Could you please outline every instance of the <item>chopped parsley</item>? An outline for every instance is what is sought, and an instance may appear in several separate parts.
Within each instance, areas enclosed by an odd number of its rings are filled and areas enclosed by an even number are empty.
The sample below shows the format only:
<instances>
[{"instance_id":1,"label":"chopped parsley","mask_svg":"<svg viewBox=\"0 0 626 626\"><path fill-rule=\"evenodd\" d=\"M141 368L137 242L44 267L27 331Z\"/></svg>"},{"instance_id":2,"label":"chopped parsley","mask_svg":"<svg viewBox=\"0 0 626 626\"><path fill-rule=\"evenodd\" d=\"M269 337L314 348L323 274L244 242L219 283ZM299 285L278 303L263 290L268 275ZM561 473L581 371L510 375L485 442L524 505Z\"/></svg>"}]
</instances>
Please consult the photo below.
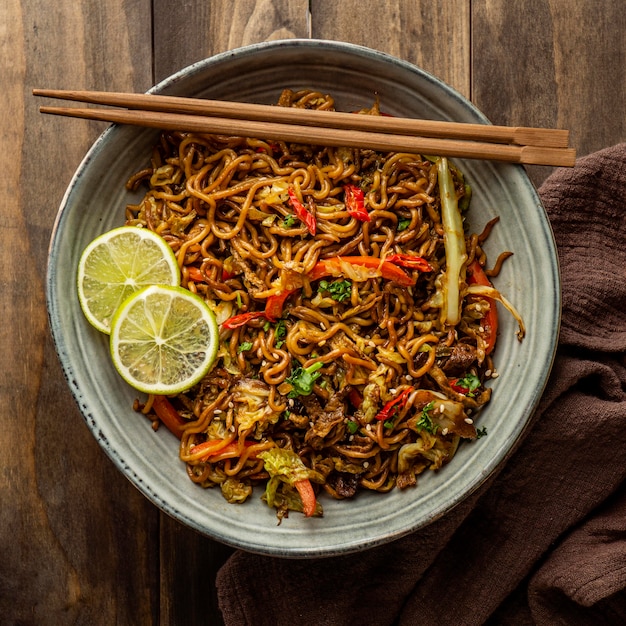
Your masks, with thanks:
<instances>
[{"instance_id":1,"label":"chopped parsley","mask_svg":"<svg viewBox=\"0 0 626 626\"><path fill-rule=\"evenodd\" d=\"M481 383L479 379L476 375L472 373L467 373L464 377L459 379L455 382L455 386L462 388L464 390L464 394L470 397L474 396L474 391L479 388Z\"/></svg>"},{"instance_id":2,"label":"chopped parsley","mask_svg":"<svg viewBox=\"0 0 626 626\"><path fill-rule=\"evenodd\" d=\"M306 368L303 368L299 365L292 370L292 375L285 380L292 386L292 390L288 394L288 398L295 398L299 396L307 396L311 394L316 381L322 375L318 370L322 368L324 364L321 362L317 362Z\"/></svg>"},{"instance_id":3,"label":"chopped parsley","mask_svg":"<svg viewBox=\"0 0 626 626\"><path fill-rule=\"evenodd\" d=\"M342 280L331 282L322 279L319 283L319 290L328 292L332 298L338 302L343 302L351 297L352 289L352 283L348 280Z\"/></svg>"},{"instance_id":4,"label":"chopped parsley","mask_svg":"<svg viewBox=\"0 0 626 626\"><path fill-rule=\"evenodd\" d=\"M347 429L350 434L354 434L358 431L359 427L359 425L356 421L350 420L348 420L347 425L346 424Z\"/></svg>"},{"instance_id":5,"label":"chopped parsley","mask_svg":"<svg viewBox=\"0 0 626 626\"><path fill-rule=\"evenodd\" d=\"M431 413L436 402L432 401L430 403L426 404L423 408L418 421L417 421L416 425L418 429L422 429L431 434L435 434L437 430L438 426L432 421Z\"/></svg>"},{"instance_id":6,"label":"chopped parsley","mask_svg":"<svg viewBox=\"0 0 626 626\"><path fill-rule=\"evenodd\" d=\"M240 353L247 351L248 351L253 348L253 343L248 341L244 342L242 342L238 347L237 352Z\"/></svg>"},{"instance_id":7,"label":"chopped parsley","mask_svg":"<svg viewBox=\"0 0 626 626\"><path fill-rule=\"evenodd\" d=\"M290 228L295 224L296 220L296 219L295 215L291 214L288 215L283 218L283 227L286 228Z\"/></svg>"},{"instance_id":8,"label":"chopped parsley","mask_svg":"<svg viewBox=\"0 0 626 626\"><path fill-rule=\"evenodd\" d=\"M275 345L276 348L280 348L284 343L284 339L286 335L287 330L285 325L285 321L281 319L276 323L274 331ZM266 332L269 332L271 325L270 321L266 321L263 326L263 330Z\"/></svg>"},{"instance_id":9,"label":"chopped parsley","mask_svg":"<svg viewBox=\"0 0 626 626\"><path fill-rule=\"evenodd\" d=\"M487 429L486 427L482 427L482 428L477 429L476 433L477 435L477 439L481 438L482 437L487 436Z\"/></svg>"}]
</instances>

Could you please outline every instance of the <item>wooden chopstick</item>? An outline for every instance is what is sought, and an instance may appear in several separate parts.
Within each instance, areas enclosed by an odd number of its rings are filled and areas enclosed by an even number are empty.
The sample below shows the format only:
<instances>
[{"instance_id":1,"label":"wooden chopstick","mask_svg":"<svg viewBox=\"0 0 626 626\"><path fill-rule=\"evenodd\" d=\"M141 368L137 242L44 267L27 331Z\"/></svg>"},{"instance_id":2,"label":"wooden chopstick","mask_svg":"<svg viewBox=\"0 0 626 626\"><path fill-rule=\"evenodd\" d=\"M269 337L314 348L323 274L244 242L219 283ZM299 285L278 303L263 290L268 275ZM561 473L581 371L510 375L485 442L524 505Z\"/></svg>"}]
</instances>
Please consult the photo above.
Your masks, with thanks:
<instances>
[{"instance_id":1,"label":"wooden chopstick","mask_svg":"<svg viewBox=\"0 0 626 626\"><path fill-rule=\"evenodd\" d=\"M407 151L453 157L487 159L538 165L573 166L576 152L566 147L570 136L567 130L510 127L364 115L273 106L158 95L35 89L34 95L112 106L122 106L129 110L40 106L42 113L181 131L234 135L330 146L363 147L386 151Z\"/></svg>"}]
</instances>

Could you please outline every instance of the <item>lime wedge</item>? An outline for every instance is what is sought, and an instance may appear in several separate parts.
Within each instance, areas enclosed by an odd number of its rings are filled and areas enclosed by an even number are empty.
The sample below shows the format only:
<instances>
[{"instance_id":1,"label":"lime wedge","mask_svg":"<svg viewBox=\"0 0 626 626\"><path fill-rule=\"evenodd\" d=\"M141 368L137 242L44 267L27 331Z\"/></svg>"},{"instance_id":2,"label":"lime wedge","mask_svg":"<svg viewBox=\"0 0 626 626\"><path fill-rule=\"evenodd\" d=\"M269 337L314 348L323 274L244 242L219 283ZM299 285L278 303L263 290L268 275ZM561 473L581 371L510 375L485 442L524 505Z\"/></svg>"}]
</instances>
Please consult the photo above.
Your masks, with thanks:
<instances>
[{"instance_id":1,"label":"lime wedge","mask_svg":"<svg viewBox=\"0 0 626 626\"><path fill-rule=\"evenodd\" d=\"M88 321L99 330L109 334L111 321L118 307L133 293L146 286L155 284L176 285L180 284L180 271L173 251L161 236L147 229L131 226L124 226L112 230L99 236L90 243L83 252L79 261L77 281L79 302Z\"/></svg>"},{"instance_id":2,"label":"lime wedge","mask_svg":"<svg viewBox=\"0 0 626 626\"><path fill-rule=\"evenodd\" d=\"M143 392L163 395L180 393L190 388L202 379L216 359L219 340L219 331L215 316L209 307L200 297L181 287L154 285L145 288L133 294L120 306L111 323L110 346L113 362L120 375L133 387Z\"/></svg>"}]
</instances>

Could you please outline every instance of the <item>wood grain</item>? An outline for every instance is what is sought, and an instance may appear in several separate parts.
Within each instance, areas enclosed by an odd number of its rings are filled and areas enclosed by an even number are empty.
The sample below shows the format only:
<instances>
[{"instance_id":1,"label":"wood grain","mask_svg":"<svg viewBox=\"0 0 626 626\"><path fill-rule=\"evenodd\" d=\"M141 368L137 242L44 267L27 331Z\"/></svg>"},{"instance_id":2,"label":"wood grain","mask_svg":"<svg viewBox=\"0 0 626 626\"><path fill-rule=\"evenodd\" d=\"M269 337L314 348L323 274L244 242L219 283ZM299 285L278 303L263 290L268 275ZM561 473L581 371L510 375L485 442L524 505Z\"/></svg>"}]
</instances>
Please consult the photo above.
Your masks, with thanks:
<instances>
[{"instance_id":1,"label":"wood grain","mask_svg":"<svg viewBox=\"0 0 626 626\"><path fill-rule=\"evenodd\" d=\"M570 128L572 144L581 155L626 140L623 104L626 99L626 18L622 0L525 0L452 0L441 4L426 0L224 0L171 2L167 0L86 0L78 4L75 0L4 0L0 5L0 110L0 165L4 186L0 240L1 275L0 376L0 624L103 624L222 624L215 591L215 572L233 550L201 536L156 510L114 467L86 428L65 383L48 331L44 294L47 248L58 205L77 165L106 124L41 117L30 91L35 87L141 92L173 72L207 56L250 43L280 38L311 37L350 41L399 56L440 77L468 97L496 124ZM533 166L530 175L538 185L551 170Z\"/></svg>"}]
</instances>

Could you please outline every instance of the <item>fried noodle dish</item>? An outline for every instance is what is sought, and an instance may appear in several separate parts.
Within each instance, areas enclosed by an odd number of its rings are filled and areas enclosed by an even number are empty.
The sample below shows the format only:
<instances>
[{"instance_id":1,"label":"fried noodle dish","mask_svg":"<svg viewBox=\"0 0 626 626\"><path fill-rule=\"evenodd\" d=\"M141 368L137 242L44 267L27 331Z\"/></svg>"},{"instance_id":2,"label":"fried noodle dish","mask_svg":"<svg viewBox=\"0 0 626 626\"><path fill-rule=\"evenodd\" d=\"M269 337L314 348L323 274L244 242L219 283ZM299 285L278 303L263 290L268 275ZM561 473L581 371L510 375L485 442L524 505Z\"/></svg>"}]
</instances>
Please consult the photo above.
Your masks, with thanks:
<instances>
[{"instance_id":1,"label":"fried noodle dish","mask_svg":"<svg viewBox=\"0 0 626 626\"><path fill-rule=\"evenodd\" d=\"M190 479L202 487L219 487L227 502L246 502L256 485L264 487L262 498L277 511L279 522L291 510L322 516L321 493L343 500L366 490L382 492L413 487L424 470L438 470L452 459L462 439L473 440L485 431L475 427L480 409L489 402L492 390L485 384L497 375L492 361L498 326L497 300L516 317L521 341L525 328L517 311L490 282L510 252L503 252L488 270L483 246L496 220L487 223L479 234L468 233L464 218L472 193L461 172L445 158L406 153L383 153L368 149L320 147L240 137L163 132L149 166L128 180L128 189L148 188L140 202L126 208L126 223L155 230L171 245L182 269L182 285L205 299L215 313L221 333L217 361L202 382L176 397L152 396L135 406L157 425L163 423L180 438L180 455ZM334 110L333 98L320 92L284 90L277 105ZM357 114L379 115L378 105Z\"/></svg>"}]
</instances>

